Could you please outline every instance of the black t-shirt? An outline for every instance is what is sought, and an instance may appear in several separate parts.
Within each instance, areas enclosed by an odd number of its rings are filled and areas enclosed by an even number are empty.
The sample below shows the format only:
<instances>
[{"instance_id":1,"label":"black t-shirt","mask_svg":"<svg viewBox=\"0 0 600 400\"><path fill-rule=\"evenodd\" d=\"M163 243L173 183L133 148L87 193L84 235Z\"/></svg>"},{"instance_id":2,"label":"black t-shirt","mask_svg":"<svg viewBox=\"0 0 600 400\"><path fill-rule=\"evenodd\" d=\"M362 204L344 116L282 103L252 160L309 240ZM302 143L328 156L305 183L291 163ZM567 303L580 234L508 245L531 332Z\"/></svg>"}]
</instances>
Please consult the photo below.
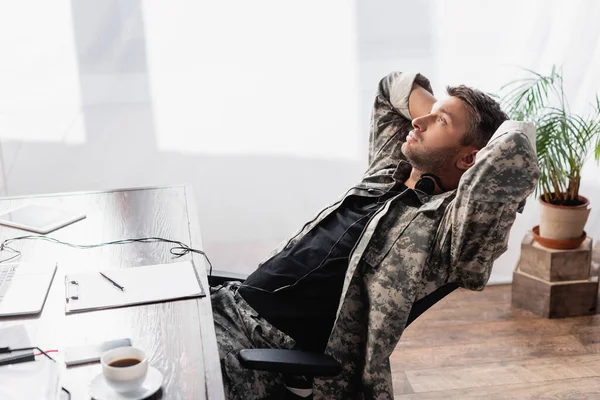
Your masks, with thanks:
<instances>
[{"instance_id":1,"label":"black t-shirt","mask_svg":"<svg viewBox=\"0 0 600 400\"><path fill-rule=\"evenodd\" d=\"M350 255L372 215L381 207L387 198L400 192L393 191L380 198L372 197L348 196L338 208L319 223L293 246L268 260L249 276L239 290L240 294L259 314L273 325L295 339L298 348L320 352L324 350L334 323Z\"/></svg>"}]
</instances>

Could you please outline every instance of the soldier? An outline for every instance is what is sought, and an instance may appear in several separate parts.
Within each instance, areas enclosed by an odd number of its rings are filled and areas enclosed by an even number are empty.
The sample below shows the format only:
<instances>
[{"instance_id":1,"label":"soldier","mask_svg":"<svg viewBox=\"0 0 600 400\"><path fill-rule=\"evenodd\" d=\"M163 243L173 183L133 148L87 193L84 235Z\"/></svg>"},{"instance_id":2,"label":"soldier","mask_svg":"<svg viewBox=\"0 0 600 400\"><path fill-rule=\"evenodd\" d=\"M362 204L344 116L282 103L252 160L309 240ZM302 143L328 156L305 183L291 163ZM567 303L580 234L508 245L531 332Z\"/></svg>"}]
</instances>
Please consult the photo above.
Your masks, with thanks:
<instances>
[{"instance_id":1,"label":"soldier","mask_svg":"<svg viewBox=\"0 0 600 400\"><path fill-rule=\"evenodd\" d=\"M351 398L393 399L389 357L401 336L413 303L449 282L471 290L482 290L488 280L494 260L506 251L509 232L516 215L537 183L539 173L535 151L535 129L532 124L510 121L497 102L480 91L465 86L447 87L447 97L438 101L433 96L429 81L420 74L391 73L380 81L372 115L368 167L361 181L334 204L321 211L295 235L278 249L243 283L229 283L212 289L211 298L227 399L277 398L283 385L281 375L248 370L240 366L236 355L244 348L293 348L324 352L336 358L344 367L341 375L330 379L314 379L314 398Z\"/></svg>"}]
</instances>

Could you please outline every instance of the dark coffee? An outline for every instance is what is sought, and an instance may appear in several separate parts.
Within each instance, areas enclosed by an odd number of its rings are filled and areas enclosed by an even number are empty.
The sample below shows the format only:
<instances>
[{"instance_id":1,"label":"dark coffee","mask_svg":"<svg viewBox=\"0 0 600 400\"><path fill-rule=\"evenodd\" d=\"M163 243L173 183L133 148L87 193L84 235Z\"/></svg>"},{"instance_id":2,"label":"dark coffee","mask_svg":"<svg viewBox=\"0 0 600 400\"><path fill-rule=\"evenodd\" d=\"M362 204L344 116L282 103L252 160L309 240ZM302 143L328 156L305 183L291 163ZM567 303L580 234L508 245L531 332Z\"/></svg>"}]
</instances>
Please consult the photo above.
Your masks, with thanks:
<instances>
[{"instance_id":1,"label":"dark coffee","mask_svg":"<svg viewBox=\"0 0 600 400\"><path fill-rule=\"evenodd\" d=\"M133 358L124 358L126 359L122 359L114 361L108 364L108 366L121 368L128 367L138 364L142 361L141 360Z\"/></svg>"}]
</instances>

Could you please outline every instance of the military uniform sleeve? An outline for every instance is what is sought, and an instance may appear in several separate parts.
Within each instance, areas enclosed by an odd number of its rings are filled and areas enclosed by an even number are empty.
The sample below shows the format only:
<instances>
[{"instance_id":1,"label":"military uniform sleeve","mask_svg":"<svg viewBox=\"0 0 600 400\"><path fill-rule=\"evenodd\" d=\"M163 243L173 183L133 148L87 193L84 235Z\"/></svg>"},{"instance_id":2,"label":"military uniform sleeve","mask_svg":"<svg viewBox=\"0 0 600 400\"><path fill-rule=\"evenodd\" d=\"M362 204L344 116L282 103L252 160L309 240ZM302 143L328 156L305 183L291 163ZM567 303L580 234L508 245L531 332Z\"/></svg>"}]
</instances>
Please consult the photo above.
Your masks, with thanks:
<instances>
[{"instance_id":1,"label":"military uniform sleeve","mask_svg":"<svg viewBox=\"0 0 600 400\"><path fill-rule=\"evenodd\" d=\"M401 159L405 159L400 150L402 143L406 142L406 137L412 126L408 102L412 87L415 82L430 92L433 93L428 79L419 74L411 73L392 72L381 80L379 84L372 112L370 127L369 154L369 167L367 175L375 174L384 168L395 168Z\"/></svg>"},{"instance_id":2,"label":"military uniform sleeve","mask_svg":"<svg viewBox=\"0 0 600 400\"><path fill-rule=\"evenodd\" d=\"M535 150L535 127L529 122L505 121L487 144L477 155L475 165L464 173L459 184L455 201L446 216L450 225L450 280L456 281L464 287L476 290L482 290L489 278L493 263L507 248L508 236L520 205L532 192L536 185L540 175Z\"/></svg>"}]
</instances>

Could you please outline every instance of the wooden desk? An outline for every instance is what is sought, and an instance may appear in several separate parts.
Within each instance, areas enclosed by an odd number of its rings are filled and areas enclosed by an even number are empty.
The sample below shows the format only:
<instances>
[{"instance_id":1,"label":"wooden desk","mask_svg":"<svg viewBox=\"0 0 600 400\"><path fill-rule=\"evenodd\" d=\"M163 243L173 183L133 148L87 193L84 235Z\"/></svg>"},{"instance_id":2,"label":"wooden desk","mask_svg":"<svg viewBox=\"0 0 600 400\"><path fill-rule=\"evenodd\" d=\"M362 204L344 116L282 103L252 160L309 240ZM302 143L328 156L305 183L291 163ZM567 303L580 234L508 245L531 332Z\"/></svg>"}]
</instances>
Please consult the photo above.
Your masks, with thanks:
<instances>
[{"instance_id":1,"label":"wooden desk","mask_svg":"<svg viewBox=\"0 0 600 400\"><path fill-rule=\"evenodd\" d=\"M13 318L0 318L0 328L20 324L25 325L33 345L45 350L58 349L59 353L50 354L60 363L62 369L62 385L72 392L72 399L89 399L88 384L101 370L99 363L69 368L64 367L61 351L67 346L130 337L134 346L145 349L152 365L166 376L162 388L153 398L166 399L224 399L223 387L209 297L156 304L65 315L64 273L83 271L94 271L104 268L125 268L151 264L193 260L205 291L209 294L205 261L201 255L195 253L175 260L169 251L174 245L163 243L114 245L86 250L82 250L38 240L14 242L11 246L23 252L20 260L47 263L50 268L58 261L58 268L42 313L36 316ZM32 202L80 211L88 215L85 219L47 235L63 241L79 244L93 244L126 238L157 237L177 240L197 249L201 248L200 230L192 190L188 185L167 187L119 190L102 192L74 193L0 199L0 213L23 203ZM0 226L0 240L29 234L21 230ZM2 260L8 254L1 254Z\"/></svg>"}]
</instances>

